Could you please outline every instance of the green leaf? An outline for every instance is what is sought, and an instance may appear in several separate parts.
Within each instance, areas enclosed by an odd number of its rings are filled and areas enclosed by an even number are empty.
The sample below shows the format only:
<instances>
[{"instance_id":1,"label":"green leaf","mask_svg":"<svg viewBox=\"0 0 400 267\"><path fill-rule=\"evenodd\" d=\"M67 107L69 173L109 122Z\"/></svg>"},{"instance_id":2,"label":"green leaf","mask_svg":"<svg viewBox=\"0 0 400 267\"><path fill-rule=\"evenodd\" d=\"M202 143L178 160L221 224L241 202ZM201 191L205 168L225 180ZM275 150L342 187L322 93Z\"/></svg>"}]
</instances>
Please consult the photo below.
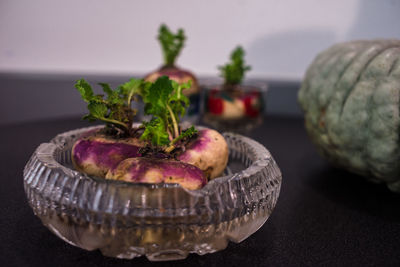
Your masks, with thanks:
<instances>
[{"instance_id":1,"label":"green leaf","mask_svg":"<svg viewBox=\"0 0 400 267\"><path fill-rule=\"evenodd\" d=\"M79 92L81 95L82 99L86 102L88 102L92 100L94 96L94 94L92 88L89 83L84 80L85 79L81 79L76 82L75 87Z\"/></svg>"},{"instance_id":2,"label":"green leaf","mask_svg":"<svg viewBox=\"0 0 400 267\"><path fill-rule=\"evenodd\" d=\"M184 42L186 38L183 29L178 29L178 32L175 34L170 31L168 27L164 24L162 24L159 29L159 32L158 39L160 42L162 48L164 59L164 64L169 66L173 66L177 57L179 54L184 45Z\"/></svg>"},{"instance_id":3,"label":"green leaf","mask_svg":"<svg viewBox=\"0 0 400 267\"><path fill-rule=\"evenodd\" d=\"M152 115L152 120L147 123L143 123L145 130L140 139L146 140L157 146L164 146L170 144L174 138L183 138L188 135L191 131L180 132L179 123L180 117L184 115L186 108L189 104L189 100L182 92L186 89L191 87L191 83L179 84L170 80L167 76L162 76L153 83L145 82L142 80L132 79L113 90L109 84L103 83L99 83L105 93L106 97L102 94L94 95L92 88L84 79L78 80L75 86L80 93L84 101L88 102L88 107L89 113L82 118L91 121L100 120L106 123L107 127L111 126L119 128L124 134L128 135L132 134L131 127L136 111L131 108L131 101L137 96L141 96L145 105L145 114Z\"/></svg>"},{"instance_id":4,"label":"green leaf","mask_svg":"<svg viewBox=\"0 0 400 267\"><path fill-rule=\"evenodd\" d=\"M140 139L150 141L153 145L160 146L166 145L169 144L169 136L166 130L165 129L164 121L158 118L154 118L149 122L143 122L145 129Z\"/></svg>"},{"instance_id":5,"label":"green leaf","mask_svg":"<svg viewBox=\"0 0 400 267\"><path fill-rule=\"evenodd\" d=\"M143 100L145 104L144 110L146 115L152 115L154 119L158 119L152 123L154 124L144 124L145 129L150 128L145 133L143 138L156 142L160 141L162 143L155 143L153 144L161 146L169 143L169 140L176 138L180 135L179 125L180 117L184 116L186 109L189 105L189 100L186 96L182 94L183 90L191 87L191 83L179 84L171 80L166 76L162 76L155 81L143 94ZM160 136L163 138L156 138Z\"/></svg>"},{"instance_id":6,"label":"green leaf","mask_svg":"<svg viewBox=\"0 0 400 267\"><path fill-rule=\"evenodd\" d=\"M230 58L231 62L223 66L220 66L219 69L221 72L221 77L223 77L225 81L225 84L235 85L236 84L240 84L244 78L245 72L250 70L252 68L249 66L245 66L245 64L244 57L245 53L242 47L238 46L231 54Z\"/></svg>"},{"instance_id":7,"label":"green leaf","mask_svg":"<svg viewBox=\"0 0 400 267\"><path fill-rule=\"evenodd\" d=\"M76 82L75 86L80 93L84 101L88 102L88 106L89 114L82 118L91 121L100 120L107 123L107 127L112 125L122 130L125 135L129 136L132 132L130 131L134 116L137 112L131 106L131 101L133 100L135 95L139 94L147 89L149 85L141 80L137 80L133 79L114 90L111 88L109 84L103 83L99 83L106 95L106 100L103 94L94 95L93 91L89 83L82 79Z\"/></svg>"},{"instance_id":8,"label":"green leaf","mask_svg":"<svg viewBox=\"0 0 400 267\"><path fill-rule=\"evenodd\" d=\"M174 141L173 139L173 143L174 143L179 140L186 138L190 138L191 137L195 134L199 132L193 127L195 126L191 126L191 127L182 132L179 137L177 137Z\"/></svg>"},{"instance_id":9,"label":"green leaf","mask_svg":"<svg viewBox=\"0 0 400 267\"><path fill-rule=\"evenodd\" d=\"M124 96L127 100L129 103L134 95L138 95L142 96L143 95L146 88L147 86L148 88L148 83L140 79L136 79L132 78L131 80L121 85L120 85L118 89L120 94Z\"/></svg>"},{"instance_id":10,"label":"green leaf","mask_svg":"<svg viewBox=\"0 0 400 267\"><path fill-rule=\"evenodd\" d=\"M106 117L108 110L107 106L105 104L96 102L90 102L88 106L88 107L90 114L91 115L95 118L102 119Z\"/></svg>"},{"instance_id":11,"label":"green leaf","mask_svg":"<svg viewBox=\"0 0 400 267\"><path fill-rule=\"evenodd\" d=\"M100 86L102 86L104 92L109 96L113 94L114 93L109 84L107 83L99 83Z\"/></svg>"},{"instance_id":12,"label":"green leaf","mask_svg":"<svg viewBox=\"0 0 400 267\"><path fill-rule=\"evenodd\" d=\"M174 101L178 101L182 102L184 106L189 106L190 101L189 100L182 92L184 89L189 89L191 86L191 81L188 81L190 82L180 84L174 81L172 81L173 90L173 94L171 96L169 100L169 102Z\"/></svg>"},{"instance_id":13,"label":"green leaf","mask_svg":"<svg viewBox=\"0 0 400 267\"><path fill-rule=\"evenodd\" d=\"M153 115L159 117L163 117L167 113L166 108L167 102L168 104L168 99L173 90L172 84L170 79L166 76L162 76L155 81L150 87L145 95L143 99L145 104L145 114L149 115Z\"/></svg>"},{"instance_id":14,"label":"green leaf","mask_svg":"<svg viewBox=\"0 0 400 267\"><path fill-rule=\"evenodd\" d=\"M91 114L87 114L82 117L83 120L87 120L91 122L93 122L97 120L98 119L94 118Z\"/></svg>"},{"instance_id":15,"label":"green leaf","mask_svg":"<svg viewBox=\"0 0 400 267\"><path fill-rule=\"evenodd\" d=\"M180 115L176 117L179 122L179 116L183 117L184 116L186 112L186 108L189 106L190 102L188 98L184 95L183 96L182 91L185 89L189 89L191 86L191 82L180 84L174 81L172 81L172 85L174 89L173 93L170 97L168 102L170 106L174 113L174 114L178 115Z\"/></svg>"},{"instance_id":16,"label":"green leaf","mask_svg":"<svg viewBox=\"0 0 400 267\"><path fill-rule=\"evenodd\" d=\"M190 138L195 134L199 132L193 127L195 126L191 126L191 127L182 132L179 136L172 140L170 144L165 150L166 152L170 152L174 150L176 148L175 145L179 140L186 138Z\"/></svg>"},{"instance_id":17,"label":"green leaf","mask_svg":"<svg viewBox=\"0 0 400 267\"><path fill-rule=\"evenodd\" d=\"M99 83L103 90L107 95L107 100L109 104L116 105L123 105L124 103L124 99L122 99L119 95L117 90L112 90L112 89L109 84L105 83Z\"/></svg>"}]
</instances>

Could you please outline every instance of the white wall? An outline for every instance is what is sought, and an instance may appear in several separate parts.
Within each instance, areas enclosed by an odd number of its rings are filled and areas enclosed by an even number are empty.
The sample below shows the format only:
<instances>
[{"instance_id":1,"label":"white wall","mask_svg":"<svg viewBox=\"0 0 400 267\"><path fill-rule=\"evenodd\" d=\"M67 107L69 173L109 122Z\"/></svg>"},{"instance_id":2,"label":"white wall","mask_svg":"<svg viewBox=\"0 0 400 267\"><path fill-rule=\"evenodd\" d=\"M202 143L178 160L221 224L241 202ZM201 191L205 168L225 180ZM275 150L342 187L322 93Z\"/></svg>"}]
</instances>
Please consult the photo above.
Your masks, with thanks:
<instances>
[{"instance_id":1,"label":"white wall","mask_svg":"<svg viewBox=\"0 0 400 267\"><path fill-rule=\"evenodd\" d=\"M300 79L316 53L337 42L353 39L368 38L400 38L400 1L392 0L340 0L334 1L308 0L167 0L126 1L74 0L63 1L57 0L0 0L0 72L114 74L145 73L158 67L161 62L160 48L155 38L160 23L165 22L174 30L178 27L184 27L188 36L187 44L177 64L188 68L201 75L217 75L216 66L226 62L231 49L238 44L242 44L247 52L247 61L253 66L252 77Z\"/></svg>"}]
</instances>

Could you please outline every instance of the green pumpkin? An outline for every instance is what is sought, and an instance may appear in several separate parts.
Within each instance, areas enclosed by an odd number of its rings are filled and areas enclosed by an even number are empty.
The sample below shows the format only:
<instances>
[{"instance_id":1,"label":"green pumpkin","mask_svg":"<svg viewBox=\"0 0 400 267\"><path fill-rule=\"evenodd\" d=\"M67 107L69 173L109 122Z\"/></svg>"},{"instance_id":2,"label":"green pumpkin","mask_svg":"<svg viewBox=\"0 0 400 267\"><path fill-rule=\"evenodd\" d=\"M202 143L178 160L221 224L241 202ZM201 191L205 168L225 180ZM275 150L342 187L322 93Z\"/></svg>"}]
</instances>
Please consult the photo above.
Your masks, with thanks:
<instances>
[{"instance_id":1,"label":"green pumpkin","mask_svg":"<svg viewBox=\"0 0 400 267\"><path fill-rule=\"evenodd\" d=\"M317 56L308 69L299 92L298 99L305 116L305 123L308 134L317 147L320 153L335 165L364 176L372 180L386 183L391 190L400 192L400 119L399 115L400 103L400 40L373 40L371 41L355 41L337 44L322 52Z\"/></svg>"}]
</instances>

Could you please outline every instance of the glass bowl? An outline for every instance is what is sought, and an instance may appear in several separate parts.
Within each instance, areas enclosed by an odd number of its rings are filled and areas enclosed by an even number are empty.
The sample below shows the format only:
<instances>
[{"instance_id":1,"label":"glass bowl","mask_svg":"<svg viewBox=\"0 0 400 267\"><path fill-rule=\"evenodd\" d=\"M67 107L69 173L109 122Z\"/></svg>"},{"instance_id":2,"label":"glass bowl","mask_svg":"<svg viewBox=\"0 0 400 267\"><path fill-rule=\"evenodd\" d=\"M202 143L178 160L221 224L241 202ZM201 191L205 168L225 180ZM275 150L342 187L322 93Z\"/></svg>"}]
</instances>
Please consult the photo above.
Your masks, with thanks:
<instances>
[{"instance_id":1,"label":"glass bowl","mask_svg":"<svg viewBox=\"0 0 400 267\"><path fill-rule=\"evenodd\" d=\"M208 125L221 131L231 131L235 132L246 133L253 129L262 123L265 110L265 101L267 90L267 84L259 82L249 82L239 85L207 85L203 86L204 93L203 110L203 122Z\"/></svg>"},{"instance_id":2,"label":"glass bowl","mask_svg":"<svg viewBox=\"0 0 400 267\"><path fill-rule=\"evenodd\" d=\"M71 161L71 148L76 139L97 127L90 127L71 131L58 135L48 143L40 144L24 168L24 186L28 201L34 212L51 231L68 243L87 250L99 249L105 256L129 259L144 255L151 261L184 259L191 253L204 254L218 251L226 248L228 241L241 242L260 228L270 216L279 195L281 183L281 172L267 149L257 142L246 137L231 133L223 133L229 146L230 157L228 165L222 177L213 180L200 190L190 191L177 184L136 184L88 176L73 169Z\"/></svg>"}]
</instances>

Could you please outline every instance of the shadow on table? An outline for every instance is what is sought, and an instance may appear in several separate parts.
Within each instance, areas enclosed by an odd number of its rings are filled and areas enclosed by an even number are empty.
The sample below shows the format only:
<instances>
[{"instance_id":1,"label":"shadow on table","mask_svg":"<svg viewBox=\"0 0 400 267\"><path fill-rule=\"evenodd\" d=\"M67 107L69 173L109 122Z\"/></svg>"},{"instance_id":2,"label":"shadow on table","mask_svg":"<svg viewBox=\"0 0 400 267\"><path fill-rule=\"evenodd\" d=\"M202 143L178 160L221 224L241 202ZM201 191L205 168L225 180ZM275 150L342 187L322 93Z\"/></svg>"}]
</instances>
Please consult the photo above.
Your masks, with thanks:
<instances>
[{"instance_id":1,"label":"shadow on table","mask_svg":"<svg viewBox=\"0 0 400 267\"><path fill-rule=\"evenodd\" d=\"M337 169L329 166L315 171L314 175L305 182L315 190L322 194L331 200L347 207L353 209L390 221L400 222L400 212L399 208L400 204L400 194L393 193L387 188L385 184L378 184L367 181L365 178L348 172L343 170Z\"/></svg>"}]
</instances>

